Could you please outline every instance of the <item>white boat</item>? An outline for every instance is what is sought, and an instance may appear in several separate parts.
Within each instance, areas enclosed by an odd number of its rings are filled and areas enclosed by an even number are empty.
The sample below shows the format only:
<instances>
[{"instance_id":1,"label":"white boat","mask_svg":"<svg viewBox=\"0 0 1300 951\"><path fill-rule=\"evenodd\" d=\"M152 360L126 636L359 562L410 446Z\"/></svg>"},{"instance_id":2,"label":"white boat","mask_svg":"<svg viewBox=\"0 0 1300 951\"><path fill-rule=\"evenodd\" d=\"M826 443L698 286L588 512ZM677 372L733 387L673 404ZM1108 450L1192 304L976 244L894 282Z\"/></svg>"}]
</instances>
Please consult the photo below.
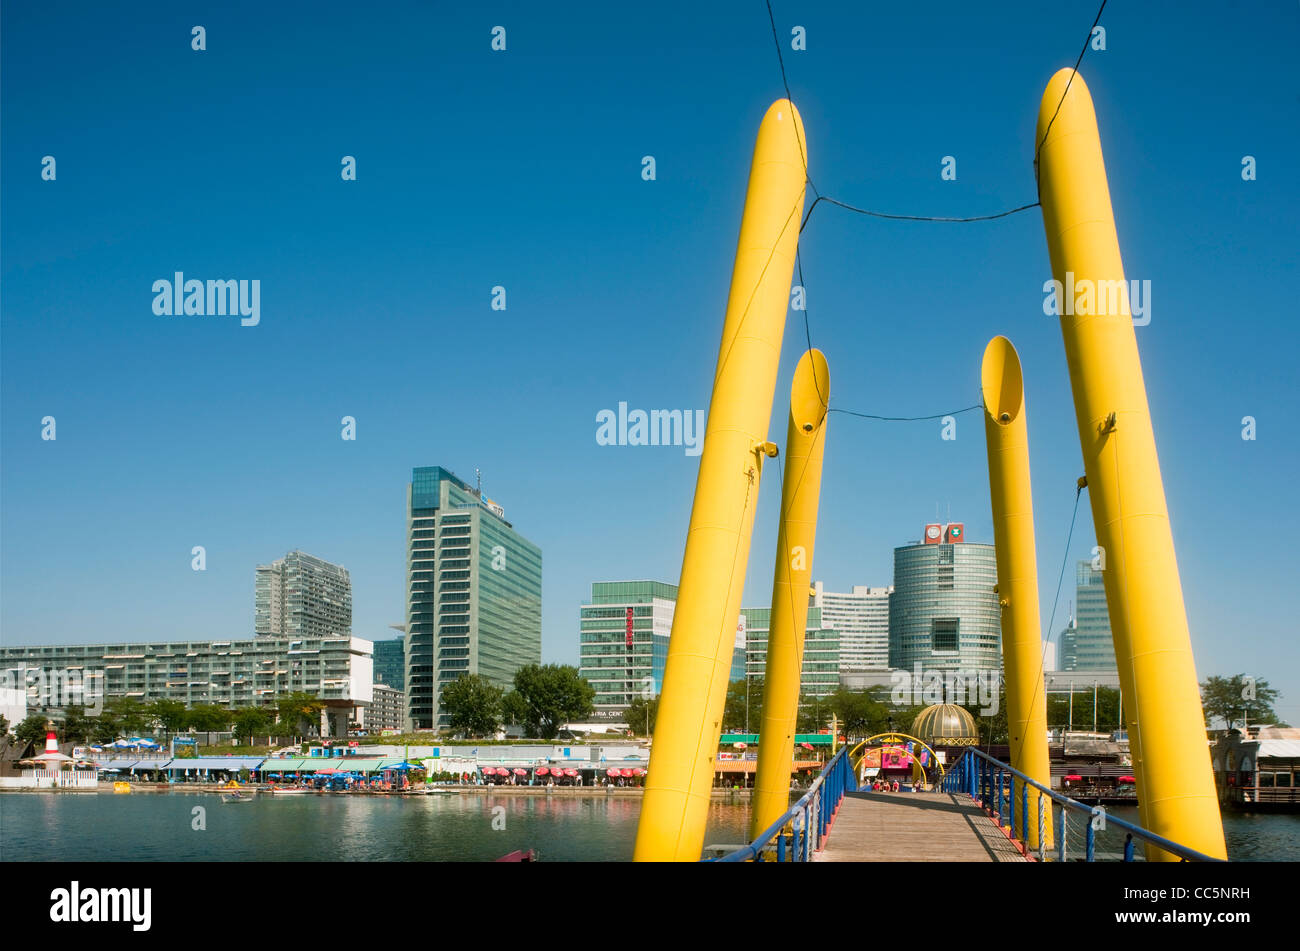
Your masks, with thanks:
<instances>
[{"instance_id":1,"label":"white boat","mask_svg":"<svg viewBox=\"0 0 1300 951\"><path fill-rule=\"evenodd\" d=\"M253 801L254 797L237 791L232 793L225 793L221 795L222 803L244 803Z\"/></svg>"}]
</instances>

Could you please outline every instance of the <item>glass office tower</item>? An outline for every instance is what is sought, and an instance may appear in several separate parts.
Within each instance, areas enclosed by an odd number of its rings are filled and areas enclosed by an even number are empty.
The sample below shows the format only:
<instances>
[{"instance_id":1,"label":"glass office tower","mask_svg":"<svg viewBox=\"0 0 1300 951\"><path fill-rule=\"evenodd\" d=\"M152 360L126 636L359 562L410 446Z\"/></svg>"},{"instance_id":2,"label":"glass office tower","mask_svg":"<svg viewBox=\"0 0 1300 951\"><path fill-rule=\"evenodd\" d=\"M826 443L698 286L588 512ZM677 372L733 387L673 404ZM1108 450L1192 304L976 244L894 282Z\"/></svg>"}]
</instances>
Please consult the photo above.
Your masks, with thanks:
<instances>
[{"instance_id":1,"label":"glass office tower","mask_svg":"<svg viewBox=\"0 0 1300 951\"><path fill-rule=\"evenodd\" d=\"M1076 613L1074 622L1061 636L1061 671L1117 671L1112 632L1109 622L1108 609L1101 571L1093 571L1091 561L1079 561L1076 570Z\"/></svg>"},{"instance_id":2,"label":"glass office tower","mask_svg":"<svg viewBox=\"0 0 1300 951\"><path fill-rule=\"evenodd\" d=\"M439 712L438 699L443 687L464 674L481 674L501 687L509 687L517 669L541 661L541 550L506 522L503 508L440 466L413 468L407 503L407 618L405 642L407 729L441 729L450 726L447 717Z\"/></svg>"},{"instance_id":3,"label":"glass office tower","mask_svg":"<svg viewBox=\"0 0 1300 951\"><path fill-rule=\"evenodd\" d=\"M838 690L841 653L840 634L825 624L822 608L810 604L807 616L800 679L800 694L812 697L826 697ZM771 608L743 608L742 612L745 629L746 675L751 678L764 677L766 668L767 643L770 631Z\"/></svg>"},{"instance_id":4,"label":"glass office tower","mask_svg":"<svg viewBox=\"0 0 1300 951\"><path fill-rule=\"evenodd\" d=\"M598 721L622 722L624 712L636 696L645 695L655 696L660 693L677 593L677 585L649 580L592 583L590 603L580 606L580 675L596 689L593 718Z\"/></svg>"},{"instance_id":5,"label":"glass office tower","mask_svg":"<svg viewBox=\"0 0 1300 951\"><path fill-rule=\"evenodd\" d=\"M1001 669L1000 630L1000 607L996 591L997 573L994 545L965 542L963 526L956 522L947 526L927 525L923 541L894 549L894 591L889 600L890 667L911 670L919 663L923 671Z\"/></svg>"}]
</instances>

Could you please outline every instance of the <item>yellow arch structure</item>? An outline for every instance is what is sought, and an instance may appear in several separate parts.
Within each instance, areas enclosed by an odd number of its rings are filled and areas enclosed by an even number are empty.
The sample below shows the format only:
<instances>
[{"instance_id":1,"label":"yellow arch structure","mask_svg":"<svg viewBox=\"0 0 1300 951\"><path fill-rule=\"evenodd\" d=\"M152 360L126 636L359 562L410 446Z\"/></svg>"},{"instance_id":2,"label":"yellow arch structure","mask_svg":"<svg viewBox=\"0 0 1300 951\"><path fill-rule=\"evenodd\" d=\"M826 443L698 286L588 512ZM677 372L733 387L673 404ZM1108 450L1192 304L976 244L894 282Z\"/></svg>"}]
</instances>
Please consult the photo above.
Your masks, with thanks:
<instances>
[{"instance_id":1,"label":"yellow arch structure","mask_svg":"<svg viewBox=\"0 0 1300 951\"><path fill-rule=\"evenodd\" d=\"M859 750L876 740L881 740L882 744L889 743L899 744L903 741L912 741L928 751L934 764L939 768L941 780L947 774L934 749L924 742L911 735L895 732L888 732L871 736L861 741L852 748L846 756L851 760L855 760L853 764L854 772L856 777L863 756L856 756Z\"/></svg>"}]
</instances>

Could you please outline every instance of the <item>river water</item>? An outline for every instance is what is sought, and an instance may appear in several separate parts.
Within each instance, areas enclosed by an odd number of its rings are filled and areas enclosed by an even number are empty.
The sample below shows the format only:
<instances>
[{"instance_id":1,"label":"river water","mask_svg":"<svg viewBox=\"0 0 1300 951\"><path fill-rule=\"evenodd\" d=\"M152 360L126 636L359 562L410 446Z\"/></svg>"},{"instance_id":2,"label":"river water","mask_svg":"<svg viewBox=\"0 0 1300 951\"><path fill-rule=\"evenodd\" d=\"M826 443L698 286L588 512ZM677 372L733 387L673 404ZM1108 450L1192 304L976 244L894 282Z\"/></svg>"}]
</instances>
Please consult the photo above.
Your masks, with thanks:
<instances>
[{"instance_id":1,"label":"river water","mask_svg":"<svg viewBox=\"0 0 1300 951\"><path fill-rule=\"evenodd\" d=\"M250 804L226 805L215 794L149 793L128 795L57 793L0 793L0 861L490 861L517 849L536 849L542 861L627 861L632 855L641 798L462 794L397 797L331 795L259 796ZM1300 816L1229 814L1224 815L1229 854L1234 861L1300 860ZM747 839L748 800L712 802L705 841L709 844L737 844ZM1136 809L1118 808L1110 814L1136 822Z\"/></svg>"}]
</instances>

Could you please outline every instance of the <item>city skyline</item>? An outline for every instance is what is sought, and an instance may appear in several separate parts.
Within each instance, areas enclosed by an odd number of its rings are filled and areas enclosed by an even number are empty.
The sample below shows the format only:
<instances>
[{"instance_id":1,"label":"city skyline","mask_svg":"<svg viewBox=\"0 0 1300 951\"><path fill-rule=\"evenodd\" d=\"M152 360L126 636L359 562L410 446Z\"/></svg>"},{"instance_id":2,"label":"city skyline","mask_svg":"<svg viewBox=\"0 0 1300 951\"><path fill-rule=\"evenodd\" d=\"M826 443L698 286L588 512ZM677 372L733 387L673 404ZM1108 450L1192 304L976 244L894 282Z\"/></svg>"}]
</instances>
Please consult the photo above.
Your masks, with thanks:
<instances>
[{"instance_id":1,"label":"city skyline","mask_svg":"<svg viewBox=\"0 0 1300 951\"><path fill-rule=\"evenodd\" d=\"M350 567L356 636L374 640L403 615L404 543L395 520L410 469L432 458L465 475L481 467L486 494L508 500L544 552L542 660L577 663L571 622L594 576L678 578L698 458L678 446L601 444L598 417L621 407L705 411L756 122L782 90L766 18L703 9L649 24L625 12L555 21L542 11L512 11L510 51L493 60L485 24L474 12L411 10L409 26L296 19L287 11L235 4L209 15L210 47L200 60L170 21L144 22L118 38L108 9L56 24L19 8L5 13L2 268L3 637L5 644L230 639L253 633L247 573L271 551L324 551ZM1106 11L1112 44L1082 65L1095 102L1128 276L1153 281L1151 323L1137 329L1199 676L1254 673L1283 691L1278 713L1300 723L1300 662L1275 523L1299 459L1294 370L1275 357L1292 349L1296 181L1282 172L1298 136L1286 70L1295 9L1173 21L1158 11L1126 7ZM1042 311L1048 267L1039 213L965 225L867 220L822 203L801 240L810 333L834 371L833 407L886 415L954 414L956 439L943 440L941 423L830 418L815 571L835 591L891 577L891 552L929 518L963 517L971 538L991 539L986 463L977 404L980 350L992 333L1007 333L1024 359L1043 636L1066 616L1067 589L1052 603L1060 567L1090 557L1095 542L1086 498L1065 551L1081 461L1058 324ZM792 92L804 116L811 174L825 193L897 214L980 215L1031 201L1034 112L1046 78L1073 59L1091 8L978 11L953 7L921 24L907 11L801 11L810 47L786 57ZM260 280L260 321L155 314L153 282L185 277ZM778 487L770 470L762 484L743 603L765 603L771 590ZM941 76L932 63L968 58L973 35L1000 69ZM805 345L801 311L787 318L779 395ZM66 584L65 538L77 537L87 572L73 591ZM168 129L166 155L122 115L145 116ZM1205 44L1218 51L1205 69L1187 70L1184 51ZM408 84L390 64L410 60L429 68ZM777 397L768 438L781 441L785 407ZM59 158L57 182L39 177L45 154ZM344 48L358 57L345 79L333 65ZM339 180L340 158L356 157L357 180ZM1258 180L1241 179L1244 155L1258 158ZM57 440L40 439L43 417L57 418ZM641 178L644 155L657 158L657 179ZM939 177L946 155L956 156L956 180ZM1241 439L1245 416L1259 421L1257 439ZM492 310L494 287L507 289L507 309ZM206 570L192 571L193 547L205 548ZM428 36L453 38L429 57Z\"/></svg>"}]
</instances>

